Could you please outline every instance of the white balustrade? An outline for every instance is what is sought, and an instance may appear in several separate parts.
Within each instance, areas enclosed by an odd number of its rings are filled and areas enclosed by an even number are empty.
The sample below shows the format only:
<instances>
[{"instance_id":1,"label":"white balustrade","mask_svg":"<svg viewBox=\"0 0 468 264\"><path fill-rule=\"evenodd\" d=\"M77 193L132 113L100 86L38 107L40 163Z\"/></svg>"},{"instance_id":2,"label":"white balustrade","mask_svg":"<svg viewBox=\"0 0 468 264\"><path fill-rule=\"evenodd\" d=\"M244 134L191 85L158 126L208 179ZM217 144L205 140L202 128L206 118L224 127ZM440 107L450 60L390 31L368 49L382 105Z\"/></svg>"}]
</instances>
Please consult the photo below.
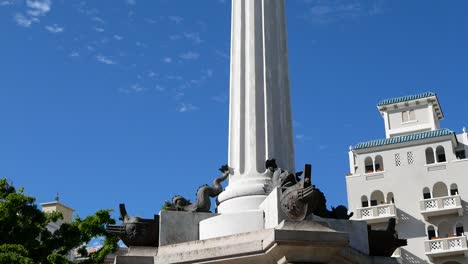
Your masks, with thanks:
<instances>
[{"instance_id":1,"label":"white balustrade","mask_svg":"<svg viewBox=\"0 0 468 264\"><path fill-rule=\"evenodd\" d=\"M467 244L467 240L465 236L456 236L458 237L438 238L434 239L425 241L425 246L426 254L431 257L439 257L460 254L465 254L468 250Z\"/></svg>"},{"instance_id":2,"label":"white balustrade","mask_svg":"<svg viewBox=\"0 0 468 264\"><path fill-rule=\"evenodd\" d=\"M459 215L463 215L463 211L461 205L461 199L459 195L453 195L451 196L439 197L435 198L425 199L420 201L420 208L421 212L425 217L432 216L449 214L458 213Z\"/></svg>"},{"instance_id":3,"label":"white balustrade","mask_svg":"<svg viewBox=\"0 0 468 264\"><path fill-rule=\"evenodd\" d=\"M356 210L357 214L356 215L356 219L361 220L376 220L381 219L384 221L389 218L394 217L396 217L396 209L394 204L384 204L382 205L372 206L363 208L359 208ZM377 221L372 221L375 222Z\"/></svg>"}]
</instances>

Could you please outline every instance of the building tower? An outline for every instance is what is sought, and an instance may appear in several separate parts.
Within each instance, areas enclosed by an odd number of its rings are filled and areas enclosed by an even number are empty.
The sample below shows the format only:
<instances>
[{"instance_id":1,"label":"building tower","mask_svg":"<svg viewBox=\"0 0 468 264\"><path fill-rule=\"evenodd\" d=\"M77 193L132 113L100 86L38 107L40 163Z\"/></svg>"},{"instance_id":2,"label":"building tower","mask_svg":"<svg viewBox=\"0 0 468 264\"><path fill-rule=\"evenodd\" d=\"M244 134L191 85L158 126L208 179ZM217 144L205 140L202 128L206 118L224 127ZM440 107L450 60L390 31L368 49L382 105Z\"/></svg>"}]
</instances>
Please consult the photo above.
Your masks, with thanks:
<instances>
[{"instance_id":1,"label":"building tower","mask_svg":"<svg viewBox=\"0 0 468 264\"><path fill-rule=\"evenodd\" d=\"M351 147L349 152L350 172L346 178L349 208L354 214L353 220L367 221L373 228L384 228L389 218L397 218L397 228L400 238L408 239L408 246L400 250L399 257L402 263L439 263L443 264L468 263L468 248L463 226L468 226L468 218L463 204L468 200L468 160L466 156L468 149L468 138L465 128L460 135L448 129L441 128L439 123L444 116L436 94L428 92L421 94L382 100L377 106L384 120L386 138L363 142Z\"/></svg>"}]
</instances>

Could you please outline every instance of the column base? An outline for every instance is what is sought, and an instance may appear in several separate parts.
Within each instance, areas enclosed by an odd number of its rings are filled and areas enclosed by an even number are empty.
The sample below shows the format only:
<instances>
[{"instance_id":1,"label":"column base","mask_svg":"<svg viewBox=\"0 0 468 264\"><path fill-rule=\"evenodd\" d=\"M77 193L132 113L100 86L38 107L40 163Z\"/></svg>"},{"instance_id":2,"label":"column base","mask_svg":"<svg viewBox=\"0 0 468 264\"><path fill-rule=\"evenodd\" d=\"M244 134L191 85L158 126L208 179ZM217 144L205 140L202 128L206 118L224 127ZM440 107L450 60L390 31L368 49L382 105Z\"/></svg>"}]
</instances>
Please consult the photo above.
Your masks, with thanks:
<instances>
[{"instance_id":1,"label":"column base","mask_svg":"<svg viewBox=\"0 0 468 264\"><path fill-rule=\"evenodd\" d=\"M225 201L219 205L218 206L218 211L216 211L220 214L226 214L255 210L259 209L260 204L262 204L265 199L266 199L267 195L254 195L250 196L246 196L238 197L231 199Z\"/></svg>"},{"instance_id":2,"label":"column base","mask_svg":"<svg viewBox=\"0 0 468 264\"><path fill-rule=\"evenodd\" d=\"M263 202L271 191L271 177L265 177L263 174L256 177L247 177L236 181L229 184L225 191L222 192L218 197L219 204L217 213L221 214L228 213L235 213L259 209L260 204Z\"/></svg>"}]
</instances>

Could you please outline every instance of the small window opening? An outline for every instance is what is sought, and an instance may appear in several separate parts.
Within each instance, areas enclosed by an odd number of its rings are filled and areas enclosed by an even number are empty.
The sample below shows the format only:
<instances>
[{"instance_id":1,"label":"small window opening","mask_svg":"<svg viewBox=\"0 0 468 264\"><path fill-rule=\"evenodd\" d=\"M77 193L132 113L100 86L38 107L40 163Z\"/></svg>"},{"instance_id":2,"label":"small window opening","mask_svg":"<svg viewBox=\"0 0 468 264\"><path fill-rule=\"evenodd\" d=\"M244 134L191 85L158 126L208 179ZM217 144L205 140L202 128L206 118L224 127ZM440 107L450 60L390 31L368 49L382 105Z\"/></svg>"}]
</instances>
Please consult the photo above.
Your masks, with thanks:
<instances>
[{"instance_id":1,"label":"small window opening","mask_svg":"<svg viewBox=\"0 0 468 264\"><path fill-rule=\"evenodd\" d=\"M415 115L415 114L414 110L410 110L408 111L403 111L402 114L402 122L407 122L416 120Z\"/></svg>"},{"instance_id":2,"label":"small window opening","mask_svg":"<svg viewBox=\"0 0 468 264\"><path fill-rule=\"evenodd\" d=\"M429 147L425 150L426 160L426 164L431 164L435 163L434 154L433 149Z\"/></svg>"},{"instance_id":3,"label":"small window opening","mask_svg":"<svg viewBox=\"0 0 468 264\"><path fill-rule=\"evenodd\" d=\"M456 227L456 236L463 236L464 234L464 230L463 226L460 225Z\"/></svg>"},{"instance_id":4,"label":"small window opening","mask_svg":"<svg viewBox=\"0 0 468 264\"><path fill-rule=\"evenodd\" d=\"M374 167L372 158L368 157L365 160L365 172L368 173L373 173L374 171Z\"/></svg>"},{"instance_id":5,"label":"small window opening","mask_svg":"<svg viewBox=\"0 0 468 264\"><path fill-rule=\"evenodd\" d=\"M437 147L436 152L437 162L446 162L445 150L444 149L442 146L438 146L440 147Z\"/></svg>"},{"instance_id":6,"label":"small window opening","mask_svg":"<svg viewBox=\"0 0 468 264\"><path fill-rule=\"evenodd\" d=\"M436 233L433 226L429 226L428 229L428 239L430 240L434 238L435 236L436 238Z\"/></svg>"},{"instance_id":7,"label":"small window opening","mask_svg":"<svg viewBox=\"0 0 468 264\"><path fill-rule=\"evenodd\" d=\"M384 171L384 167L383 160L382 156L379 155L375 157L375 170L376 172L380 171Z\"/></svg>"},{"instance_id":8,"label":"small window opening","mask_svg":"<svg viewBox=\"0 0 468 264\"><path fill-rule=\"evenodd\" d=\"M458 188L456 184L452 184L450 188L450 195L458 195L459 193Z\"/></svg>"},{"instance_id":9,"label":"small window opening","mask_svg":"<svg viewBox=\"0 0 468 264\"><path fill-rule=\"evenodd\" d=\"M458 150L460 151L456 151L456 158L459 159L466 159L466 155L465 150Z\"/></svg>"},{"instance_id":10,"label":"small window opening","mask_svg":"<svg viewBox=\"0 0 468 264\"><path fill-rule=\"evenodd\" d=\"M369 205L368 199L367 196L366 197L365 195L361 197L361 204L363 208L366 207L370 206Z\"/></svg>"},{"instance_id":11,"label":"small window opening","mask_svg":"<svg viewBox=\"0 0 468 264\"><path fill-rule=\"evenodd\" d=\"M423 199L431 199L431 194L429 188L425 187L423 190Z\"/></svg>"}]
</instances>

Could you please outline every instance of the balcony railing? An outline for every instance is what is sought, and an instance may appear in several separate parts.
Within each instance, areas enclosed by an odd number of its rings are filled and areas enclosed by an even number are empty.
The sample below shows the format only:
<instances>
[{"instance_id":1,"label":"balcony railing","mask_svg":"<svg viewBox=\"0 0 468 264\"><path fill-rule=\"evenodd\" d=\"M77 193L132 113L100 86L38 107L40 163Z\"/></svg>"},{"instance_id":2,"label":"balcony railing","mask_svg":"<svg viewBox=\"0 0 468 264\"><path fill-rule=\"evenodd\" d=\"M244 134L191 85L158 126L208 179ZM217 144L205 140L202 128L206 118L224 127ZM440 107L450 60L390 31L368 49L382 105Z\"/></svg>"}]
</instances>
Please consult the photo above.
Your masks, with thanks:
<instances>
[{"instance_id":1,"label":"balcony railing","mask_svg":"<svg viewBox=\"0 0 468 264\"><path fill-rule=\"evenodd\" d=\"M463 211L461 204L461 199L459 195L454 195L450 196L440 197L435 198L420 200L420 208L421 212L426 220L431 216L435 216L453 214L457 214L462 217Z\"/></svg>"},{"instance_id":2,"label":"balcony railing","mask_svg":"<svg viewBox=\"0 0 468 264\"><path fill-rule=\"evenodd\" d=\"M468 251L467 240L465 236L456 236L458 237L453 237L437 239L425 240L425 249L426 255L430 258L441 257L449 256L454 255L463 255L468 256Z\"/></svg>"},{"instance_id":3,"label":"balcony railing","mask_svg":"<svg viewBox=\"0 0 468 264\"><path fill-rule=\"evenodd\" d=\"M356 220L364 220L368 222L369 224L386 222L391 218L396 218L396 208L394 204L385 204L381 205L373 206L361 208L356 209Z\"/></svg>"}]
</instances>

